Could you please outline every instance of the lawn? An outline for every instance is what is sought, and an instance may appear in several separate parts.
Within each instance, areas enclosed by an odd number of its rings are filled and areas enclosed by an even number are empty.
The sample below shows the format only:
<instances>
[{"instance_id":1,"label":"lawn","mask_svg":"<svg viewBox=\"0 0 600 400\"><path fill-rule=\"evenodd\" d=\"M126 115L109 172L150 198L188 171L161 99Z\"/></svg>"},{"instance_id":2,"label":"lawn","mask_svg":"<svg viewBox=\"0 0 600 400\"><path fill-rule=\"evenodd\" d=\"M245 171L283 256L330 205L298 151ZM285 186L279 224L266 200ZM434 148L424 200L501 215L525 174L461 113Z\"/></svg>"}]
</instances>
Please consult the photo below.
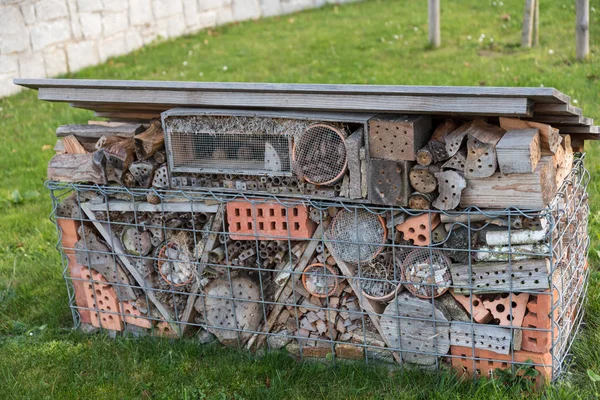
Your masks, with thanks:
<instances>
[{"instance_id":1,"label":"lawn","mask_svg":"<svg viewBox=\"0 0 600 400\"><path fill-rule=\"evenodd\" d=\"M359 363L330 365L311 363L298 364L282 353L259 358L214 346L198 346L192 337L183 341L111 339L101 335L89 336L74 332L56 244L56 230L49 220L51 202L43 185L46 164L53 154L54 130L61 124L87 122L92 113L57 104L39 102L33 90L0 100L0 129L4 138L0 151L0 397L13 398L354 398L471 398L480 399L546 396L550 398L598 398L600 384L592 380L588 372L600 374L600 265L597 251L600 240L600 147L588 143L587 166L594 179L589 188L592 209L590 226L592 270L585 327L573 347L572 366L562 381L545 393L533 395L499 382L460 383L449 375L432 375L417 371L392 371ZM600 120L600 0L591 0L591 56L587 62L575 62L575 1L541 1L540 47L528 50L519 48L523 0L455 0L442 2L442 48L430 50L427 45L427 10L425 1L374 1L327 7L298 14L225 26L170 41L160 41L135 52L68 76L76 78L389 84L438 85L539 86L555 87L573 97L586 115Z\"/></svg>"}]
</instances>

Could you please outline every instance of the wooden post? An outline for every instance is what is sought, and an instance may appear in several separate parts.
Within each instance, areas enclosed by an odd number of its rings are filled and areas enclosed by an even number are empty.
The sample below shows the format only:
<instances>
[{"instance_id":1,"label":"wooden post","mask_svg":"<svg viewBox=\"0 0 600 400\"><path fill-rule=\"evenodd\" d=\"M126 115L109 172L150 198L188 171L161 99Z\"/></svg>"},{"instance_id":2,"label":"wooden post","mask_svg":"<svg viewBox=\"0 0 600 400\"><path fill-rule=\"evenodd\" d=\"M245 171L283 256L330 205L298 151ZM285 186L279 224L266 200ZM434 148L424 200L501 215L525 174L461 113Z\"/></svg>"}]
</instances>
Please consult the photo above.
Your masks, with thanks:
<instances>
[{"instance_id":1,"label":"wooden post","mask_svg":"<svg viewBox=\"0 0 600 400\"><path fill-rule=\"evenodd\" d=\"M534 25L533 42L533 46L535 47L539 45L539 6L540 0L535 0L534 15L534 20L533 27Z\"/></svg>"},{"instance_id":2,"label":"wooden post","mask_svg":"<svg viewBox=\"0 0 600 400\"><path fill-rule=\"evenodd\" d=\"M429 42L431 46L435 48L439 47L441 43L440 22L440 0L429 0L428 14L429 18Z\"/></svg>"},{"instance_id":3,"label":"wooden post","mask_svg":"<svg viewBox=\"0 0 600 400\"><path fill-rule=\"evenodd\" d=\"M534 24L535 4L535 0L525 0L525 4L523 22L522 37L521 42L521 46L528 48L532 46L532 40Z\"/></svg>"},{"instance_id":4,"label":"wooden post","mask_svg":"<svg viewBox=\"0 0 600 400\"><path fill-rule=\"evenodd\" d=\"M588 56L589 52L589 0L576 0L576 52L578 60L583 60Z\"/></svg>"}]
</instances>

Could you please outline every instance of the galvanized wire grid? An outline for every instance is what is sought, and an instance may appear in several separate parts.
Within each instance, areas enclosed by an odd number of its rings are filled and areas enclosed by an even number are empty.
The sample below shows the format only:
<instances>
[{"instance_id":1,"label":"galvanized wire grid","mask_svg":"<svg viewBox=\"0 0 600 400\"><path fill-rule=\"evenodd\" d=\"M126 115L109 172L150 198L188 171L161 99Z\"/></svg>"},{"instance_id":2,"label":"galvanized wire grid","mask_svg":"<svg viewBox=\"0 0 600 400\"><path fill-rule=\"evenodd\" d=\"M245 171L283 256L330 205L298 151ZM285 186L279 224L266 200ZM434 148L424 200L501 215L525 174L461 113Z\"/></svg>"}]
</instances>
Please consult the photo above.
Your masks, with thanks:
<instances>
[{"instance_id":1,"label":"galvanized wire grid","mask_svg":"<svg viewBox=\"0 0 600 400\"><path fill-rule=\"evenodd\" d=\"M457 332L462 332L459 343L473 352L479 347L476 329L494 326L475 323L473 303L466 310L470 318L465 321L449 321L440 311L440 292L448 290L463 291L472 298L479 288L473 283L464 286L448 283L445 270L442 279L425 279L419 283L422 296L416 297L401 289L415 284L402 270L408 255L417 249L420 264L433 266L425 277L436 277L436 261L463 259L469 276L473 276L474 258L485 254L507 259L507 269L499 273L509 282L506 292L511 304L519 293L540 298L540 290L523 290L509 277L518 272L520 256L548 259L548 279L551 309L549 328L501 326L509 348L502 344L490 345L489 350L503 351L509 356L497 359L515 372L525 361L515 359L514 336L527 332L548 333L550 361L532 365L551 369L551 380L557 379L564 370L574 336L581 324L588 274L586 259L589 242L587 231L588 204L586 190L590 177L580 157L549 207L542 210L509 209L488 211L472 207L460 212L422 211L305 199L285 200L274 196L250 197L206 191L150 190L47 182L53 201L52 219L58 223L71 219L80 225L80 235L93 231L104 246L91 248L84 239L75 248L58 242L75 327L94 325L82 322L86 313L96 313L97 326L102 326L101 317L110 316L124 320L122 330L139 334L187 334L193 329L212 331L226 344L246 348L287 346L288 350L302 357L329 354L335 359L344 356L347 345L360 350L356 354L366 361L408 362L439 370L461 356L448 354ZM222 213L224 206L234 199L247 201L254 205L271 202L287 208L302 204L313 210L311 217L319 227L311 239L301 240L261 233L263 240L231 240ZM119 293L132 290L135 300L118 299L118 310L101 309L97 289L108 286L104 281L72 276L69 268L75 260L73 253L87 256L83 271L91 276L94 258L107 257L116 277L121 267L130 283L115 279L107 284ZM466 221L449 223L447 235L426 247L416 246L402 239L395 227L400 212L407 217L426 214L430 224L441 216L466 216ZM347 213L357 218L366 213L385 220L388 230L385 244L357 231L350 242L332 237L326 233L338 213ZM454 231L461 228L466 237L484 234L498 225L508 232L508 244L502 249L483 249L470 239L462 247L452 247ZM308 270L313 286L325 284L319 291L330 291L332 277L336 278L335 296L322 297L318 306L307 293L305 269L292 270L300 262L335 266L334 275L328 268L323 274L317 269ZM543 244L529 249L512 242L514 226L533 226L542 220L546 225ZM137 236L133 241L135 250L123 250L123 233L132 228L140 234L150 232L151 248L180 246L184 251L175 253L146 251ZM304 319L311 311L326 324L325 331L307 337ZM192 279L183 271L179 279L165 278L173 270L159 271L159 262L172 266L193 265ZM84 284L91 286L95 308L78 304L75 288ZM350 263L337 262L336 248L356 245L357 259ZM373 285L380 285L388 295L385 303L375 300ZM330 330L328 322L341 319L349 335L341 335L341 329ZM272 317L274 310L285 310L289 316L284 323ZM150 206L145 200L148 193L161 199L161 204ZM474 371L478 370L476 362L489 359L466 355ZM150 329L139 328L134 322L142 319L150 321ZM483 225L470 221L483 214L490 218ZM303 251L312 246L314 255L303 261ZM134 279L126 266L127 262L142 278ZM513 310L510 306L507 320L514 320ZM380 274L373 264L387 268ZM349 270L355 276L347 277L343 269ZM182 320L188 313L197 317ZM205 247L214 240L214 249ZM381 249L374 258L373 248ZM335 297L341 304L331 304Z\"/></svg>"}]
</instances>

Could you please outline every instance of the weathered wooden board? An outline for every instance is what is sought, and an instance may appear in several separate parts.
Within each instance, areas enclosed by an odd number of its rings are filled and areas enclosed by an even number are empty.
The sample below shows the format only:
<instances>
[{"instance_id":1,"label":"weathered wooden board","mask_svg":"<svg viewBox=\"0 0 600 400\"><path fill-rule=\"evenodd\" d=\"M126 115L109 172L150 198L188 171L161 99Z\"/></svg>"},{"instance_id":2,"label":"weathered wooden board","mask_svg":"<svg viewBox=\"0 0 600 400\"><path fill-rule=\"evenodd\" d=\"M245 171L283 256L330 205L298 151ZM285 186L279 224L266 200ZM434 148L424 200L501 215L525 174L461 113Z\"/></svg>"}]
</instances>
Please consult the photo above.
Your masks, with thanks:
<instances>
[{"instance_id":1,"label":"weathered wooden board","mask_svg":"<svg viewBox=\"0 0 600 400\"><path fill-rule=\"evenodd\" d=\"M462 207L477 206L483 208L495 208L518 207L524 209L540 209L546 207L556 194L556 168L553 164L553 157L547 156L541 158L534 172L529 174L508 174L496 173L487 178L471 179L467 180L467 187L463 190L460 204Z\"/></svg>"},{"instance_id":2,"label":"weathered wooden board","mask_svg":"<svg viewBox=\"0 0 600 400\"><path fill-rule=\"evenodd\" d=\"M504 174L515 173L532 173L536 168L541 156L541 147L538 129L526 129L522 130L509 130L497 144L496 150L500 172Z\"/></svg>"},{"instance_id":3,"label":"weathered wooden board","mask_svg":"<svg viewBox=\"0 0 600 400\"><path fill-rule=\"evenodd\" d=\"M118 126L88 125L64 125L57 128L56 133L57 137L65 137L71 135L73 135L78 138L98 139L103 136L111 136L132 137L143 130L143 126L139 124L123 124Z\"/></svg>"},{"instance_id":4,"label":"weathered wooden board","mask_svg":"<svg viewBox=\"0 0 600 400\"><path fill-rule=\"evenodd\" d=\"M452 322L450 325L450 340L453 346L461 346L490 351L501 354L510 354L512 338L511 329L492 325L463 323L459 322Z\"/></svg>"},{"instance_id":5,"label":"weathered wooden board","mask_svg":"<svg viewBox=\"0 0 600 400\"><path fill-rule=\"evenodd\" d=\"M544 290L549 288L549 284L550 264L547 258L516 261L509 264L505 262L473 263L469 266L468 264L452 264L450 268L454 290L458 293L470 294L472 289L473 293L482 293L517 292L531 290Z\"/></svg>"},{"instance_id":6,"label":"weathered wooden board","mask_svg":"<svg viewBox=\"0 0 600 400\"><path fill-rule=\"evenodd\" d=\"M411 192L408 177L410 168L413 162L409 161L399 161L383 160L371 158L369 167L368 182L369 186L368 193L369 202L377 204L400 206L406 206Z\"/></svg>"},{"instance_id":7,"label":"weathered wooden board","mask_svg":"<svg viewBox=\"0 0 600 400\"><path fill-rule=\"evenodd\" d=\"M78 183L79 182L88 182L98 184L106 184L107 181L102 164L104 156L99 153L88 153L84 154L56 154L50 161L47 168L47 178L53 181Z\"/></svg>"},{"instance_id":8,"label":"weathered wooden board","mask_svg":"<svg viewBox=\"0 0 600 400\"><path fill-rule=\"evenodd\" d=\"M134 203L129 201L117 200L111 200L107 203L87 203L86 206L92 211L106 211L129 212L137 211L138 212L183 212L206 213L215 213L219 210L219 205L209 205L203 202L163 202L157 205L155 205L145 202L138 202Z\"/></svg>"},{"instance_id":9,"label":"weathered wooden board","mask_svg":"<svg viewBox=\"0 0 600 400\"><path fill-rule=\"evenodd\" d=\"M346 152L346 156L348 161L349 181L349 198L354 199L358 199L362 198L361 179L360 150L363 145L364 130L362 127L358 129L347 138L345 142Z\"/></svg>"}]
</instances>

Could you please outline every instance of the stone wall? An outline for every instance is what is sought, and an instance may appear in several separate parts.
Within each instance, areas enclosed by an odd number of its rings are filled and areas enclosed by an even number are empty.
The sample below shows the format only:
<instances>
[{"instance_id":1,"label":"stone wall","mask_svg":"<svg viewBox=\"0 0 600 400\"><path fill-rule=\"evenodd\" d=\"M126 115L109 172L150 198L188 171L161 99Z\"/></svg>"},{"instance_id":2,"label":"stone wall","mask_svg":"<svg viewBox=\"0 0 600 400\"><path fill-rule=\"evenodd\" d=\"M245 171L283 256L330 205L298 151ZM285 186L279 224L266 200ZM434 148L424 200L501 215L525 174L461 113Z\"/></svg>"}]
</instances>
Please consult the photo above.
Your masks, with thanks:
<instances>
[{"instance_id":1,"label":"stone wall","mask_svg":"<svg viewBox=\"0 0 600 400\"><path fill-rule=\"evenodd\" d=\"M0 0L0 98L16 92L20 89L12 83L13 78L20 77L34 78L51 77L103 62L110 57L127 53L155 40L159 36L169 38L197 31L205 28L232 22L290 13L304 9L324 5L332 0L19 0Z\"/></svg>"}]
</instances>

